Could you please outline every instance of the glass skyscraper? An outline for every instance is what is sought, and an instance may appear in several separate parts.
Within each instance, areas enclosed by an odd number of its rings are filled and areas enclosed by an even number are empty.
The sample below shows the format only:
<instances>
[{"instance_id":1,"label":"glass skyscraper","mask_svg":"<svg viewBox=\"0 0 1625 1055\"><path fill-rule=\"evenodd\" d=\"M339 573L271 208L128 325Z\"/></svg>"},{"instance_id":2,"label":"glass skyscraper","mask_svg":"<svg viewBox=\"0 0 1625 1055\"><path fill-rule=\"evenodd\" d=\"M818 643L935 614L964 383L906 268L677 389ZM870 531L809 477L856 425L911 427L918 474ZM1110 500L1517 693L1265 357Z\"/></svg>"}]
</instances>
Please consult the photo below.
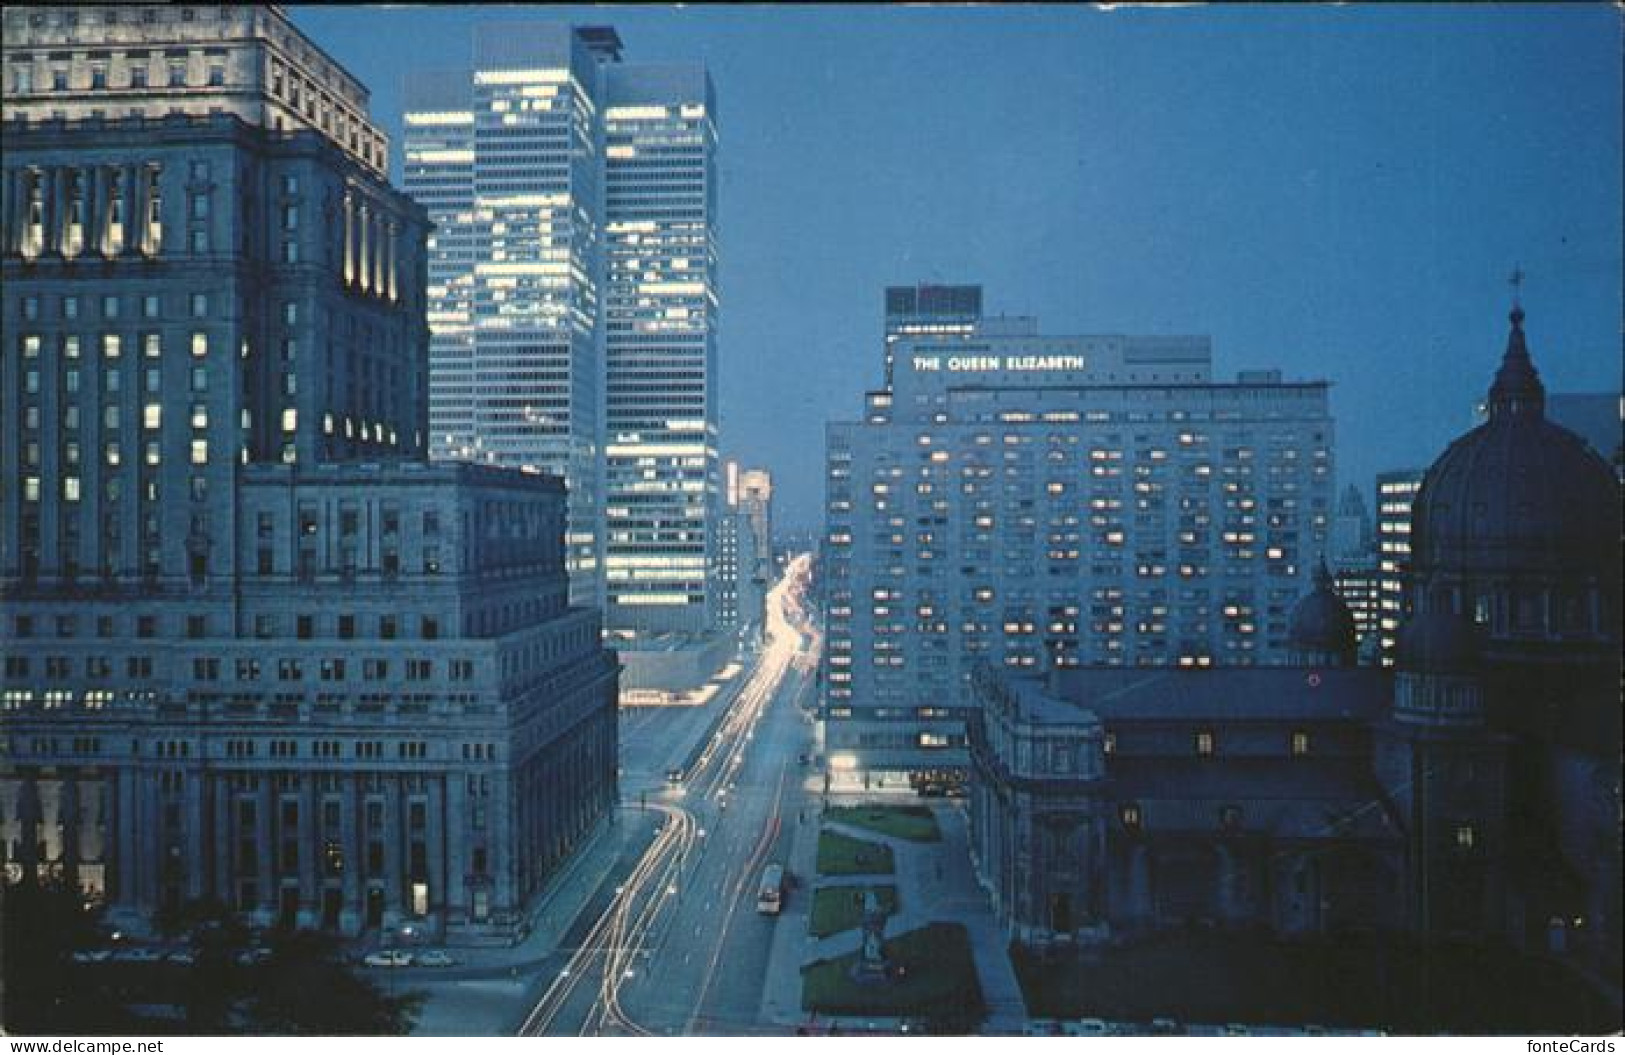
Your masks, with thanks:
<instances>
[{"instance_id":1,"label":"glass skyscraper","mask_svg":"<svg viewBox=\"0 0 1625 1055\"><path fill-rule=\"evenodd\" d=\"M606 624L612 633L632 636L705 634L715 621L719 479L715 333L718 304L715 226L715 98L709 78L702 65L620 65L606 68L607 268L605 332L607 366L606 515Z\"/></svg>"},{"instance_id":2,"label":"glass skyscraper","mask_svg":"<svg viewBox=\"0 0 1625 1055\"><path fill-rule=\"evenodd\" d=\"M471 72L413 74L406 85L406 189L425 204L437 227L429 246L431 353L431 451L436 458L487 462L559 474L571 490L568 544L574 601L604 606L608 627L625 635L707 632L713 621L710 587L717 555L713 528L718 490L715 378L715 106L708 74L699 65L622 65L620 39L612 28L497 21L477 26Z\"/></svg>"}]
</instances>

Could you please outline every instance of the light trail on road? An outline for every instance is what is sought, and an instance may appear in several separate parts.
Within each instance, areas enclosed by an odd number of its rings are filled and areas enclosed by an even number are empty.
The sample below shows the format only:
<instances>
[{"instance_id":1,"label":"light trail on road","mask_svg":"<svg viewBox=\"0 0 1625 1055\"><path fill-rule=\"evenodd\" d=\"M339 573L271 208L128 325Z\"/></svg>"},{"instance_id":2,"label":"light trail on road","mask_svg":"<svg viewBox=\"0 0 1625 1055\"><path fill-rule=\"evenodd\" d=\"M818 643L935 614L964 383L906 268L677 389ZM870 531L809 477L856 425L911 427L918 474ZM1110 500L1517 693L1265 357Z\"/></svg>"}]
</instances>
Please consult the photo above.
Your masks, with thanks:
<instances>
[{"instance_id":1,"label":"light trail on road","mask_svg":"<svg viewBox=\"0 0 1625 1055\"><path fill-rule=\"evenodd\" d=\"M577 1031L581 1036L614 1032L649 1036L652 1032L631 1019L621 1005L621 990L638 975L639 960L652 954L645 943L682 885L691 853L704 837L695 809L711 803L724 812L731 783L742 766L756 727L792 669L801 675L816 667L820 640L801 603L811 558L804 554L791 561L784 576L768 596L766 643L745 685L738 692L685 780L681 798L698 803L693 809L672 801L647 803L665 816L660 830L562 970L539 997L517 1032L522 1036L541 1036L553 1029L587 978L597 976L596 994ZM771 814L755 846L731 885L724 925L719 929L699 996L687 1019L691 1022L702 1007L719 962L728 925L739 901L776 840L786 773L781 769Z\"/></svg>"}]
</instances>

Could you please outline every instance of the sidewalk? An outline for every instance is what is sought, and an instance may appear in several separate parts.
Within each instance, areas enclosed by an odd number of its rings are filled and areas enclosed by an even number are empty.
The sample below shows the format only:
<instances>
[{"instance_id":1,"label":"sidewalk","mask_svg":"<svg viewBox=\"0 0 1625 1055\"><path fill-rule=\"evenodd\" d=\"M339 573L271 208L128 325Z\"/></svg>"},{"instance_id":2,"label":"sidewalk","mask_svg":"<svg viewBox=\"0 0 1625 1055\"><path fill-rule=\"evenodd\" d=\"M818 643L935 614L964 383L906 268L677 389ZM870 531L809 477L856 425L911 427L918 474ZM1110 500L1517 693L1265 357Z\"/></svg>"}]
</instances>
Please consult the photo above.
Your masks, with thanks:
<instances>
[{"instance_id":1,"label":"sidewalk","mask_svg":"<svg viewBox=\"0 0 1625 1055\"><path fill-rule=\"evenodd\" d=\"M796 832L789 860L801 883L774 937L761 1014L763 1021L794 1025L807 1021L800 1004L800 968L808 963L858 950L862 932L855 928L819 940L808 933L807 919L814 887L892 883L899 889L899 910L889 919L885 934L892 936L938 921L959 922L966 927L989 1015L982 1029L986 1033L1020 1032L1028 1017L1007 950L1008 943L972 873L969 857L965 811L946 804L932 807L943 837L939 843L918 843L835 822L822 825L831 831L890 846L896 867L893 875L817 877L816 870L817 825L812 818Z\"/></svg>"}]
</instances>

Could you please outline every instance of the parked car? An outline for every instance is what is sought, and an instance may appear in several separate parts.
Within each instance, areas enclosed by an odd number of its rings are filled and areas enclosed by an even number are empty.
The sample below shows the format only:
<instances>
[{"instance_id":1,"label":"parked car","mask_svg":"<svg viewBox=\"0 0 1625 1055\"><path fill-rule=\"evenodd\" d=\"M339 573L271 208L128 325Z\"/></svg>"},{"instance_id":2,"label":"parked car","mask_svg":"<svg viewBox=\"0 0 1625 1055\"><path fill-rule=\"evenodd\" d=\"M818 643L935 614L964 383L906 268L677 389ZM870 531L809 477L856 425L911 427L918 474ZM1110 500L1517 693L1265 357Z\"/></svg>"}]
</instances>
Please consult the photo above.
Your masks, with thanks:
<instances>
[{"instance_id":1,"label":"parked car","mask_svg":"<svg viewBox=\"0 0 1625 1055\"><path fill-rule=\"evenodd\" d=\"M1150 1026L1151 1035L1166 1036L1177 1035L1183 1032L1178 1022L1174 1019L1163 1017L1151 1019Z\"/></svg>"},{"instance_id":2,"label":"parked car","mask_svg":"<svg viewBox=\"0 0 1625 1055\"><path fill-rule=\"evenodd\" d=\"M422 967L448 967L456 965L458 961L443 949L429 949L417 953L414 958L415 965Z\"/></svg>"},{"instance_id":3,"label":"parked car","mask_svg":"<svg viewBox=\"0 0 1625 1055\"><path fill-rule=\"evenodd\" d=\"M413 955L409 951L396 949L397 950L381 950L366 955L363 959L363 964L370 967L390 968L411 966L413 962Z\"/></svg>"},{"instance_id":4,"label":"parked car","mask_svg":"<svg viewBox=\"0 0 1625 1055\"><path fill-rule=\"evenodd\" d=\"M1098 1018L1086 1018L1079 1020L1063 1022L1061 1031L1064 1036L1107 1036L1111 1032L1107 1022Z\"/></svg>"},{"instance_id":5,"label":"parked car","mask_svg":"<svg viewBox=\"0 0 1625 1055\"><path fill-rule=\"evenodd\" d=\"M79 950L72 953L70 959L74 964L90 964L106 962L112 956L112 951L107 949L91 949L87 950Z\"/></svg>"},{"instance_id":6,"label":"parked car","mask_svg":"<svg viewBox=\"0 0 1625 1055\"><path fill-rule=\"evenodd\" d=\"M196 956L191 950L181 949L168 952L164 957L167 962L181 966L193 966L196 962Z\"/></svg>"},{"instance_id":7,"label":"parked car","mask_svg":"<svg viewBox=\"0 0 1625 1055\"><path fill-rule=\"evenodd\" d=\"M163 954L158 950L147 948L123 948L113 952L110 958L113 962L122 963L154 963L162 960Z\"/></svg>"},{"instance_id":8,"label":"parked car","mask_svg":"<svg viewBox=\"0 0 1625 1055\"><path fill-rule=\"evenodd\" d=\"M254 946L241 951L236 958L237 965L241 967L251 967L261 965L270 959L271 953L269 948L262 946Z\"/></svg>"}]
</instances>

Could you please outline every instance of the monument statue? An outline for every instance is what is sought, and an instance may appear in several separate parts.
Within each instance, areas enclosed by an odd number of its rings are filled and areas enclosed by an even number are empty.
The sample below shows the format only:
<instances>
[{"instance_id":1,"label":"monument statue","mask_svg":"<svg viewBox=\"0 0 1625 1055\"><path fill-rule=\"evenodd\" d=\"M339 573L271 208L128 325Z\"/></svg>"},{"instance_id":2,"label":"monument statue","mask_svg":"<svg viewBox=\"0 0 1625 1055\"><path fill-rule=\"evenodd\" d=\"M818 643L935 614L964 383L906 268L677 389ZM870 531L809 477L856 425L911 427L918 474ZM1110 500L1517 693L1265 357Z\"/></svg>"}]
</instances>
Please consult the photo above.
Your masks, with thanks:
<instances>
[{"instance_id":1,"label":"monument statue","mask_svg":"<svg viewBox=\"0 0 1625 1055\"><path fill-rule=\"evenodd\" d=\"M860 982L886 981L889 971L884 952L883 934L888 917L875 891L871 888L865 890L862 902L862 941L858 960L853 969L853 977Z\"/></svg>"}]
</instances>

